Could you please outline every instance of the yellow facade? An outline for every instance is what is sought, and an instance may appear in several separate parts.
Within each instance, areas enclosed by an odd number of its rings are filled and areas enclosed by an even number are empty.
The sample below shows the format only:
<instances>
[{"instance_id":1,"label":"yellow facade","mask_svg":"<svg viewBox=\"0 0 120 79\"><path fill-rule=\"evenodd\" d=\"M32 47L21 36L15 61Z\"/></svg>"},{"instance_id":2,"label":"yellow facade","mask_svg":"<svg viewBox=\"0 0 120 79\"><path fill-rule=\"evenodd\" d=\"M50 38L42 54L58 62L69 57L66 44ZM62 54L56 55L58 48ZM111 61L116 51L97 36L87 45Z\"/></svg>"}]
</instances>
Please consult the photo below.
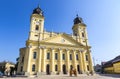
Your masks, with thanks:
<instances>
[{"instance_id":1,"label":"yellow facade","mask_svg":"<svg viewBox=\"0 0 120 79\"><path fill-rule=\"evenodd\" d=\"M120 55L111 60L107 62L103 65L103 68L105 73L109 73L120 74Z\"/></svg>"},{"instance_id":2,"label":"yellow facade","mask_svg":"<svg viewBox=\"0 0 120 79\"><path fill-rule=\"evenodd\" d=\"M104 70L106 73L116 73L120 74L120 61L112 64L114 65L110 67L105 67Z\"/></svg>"},{"instance_id":3,"label":"yellow facade","mask_svg":"<svg viewBox=\"0 0 120 79\"><path fill-rule=\"evenodd\" d=\"M120 60L119 62L115 62L113 65L114 69L114 73L119 73L120 75Z\"/></svg>"},{"instance_id":4,"label":"yellow facade","mask_svg":"<svg viewBox=\"0 0 120 79\"><path fill-rule=\"evenodd\" d=\"M114 70L113 65L112 67L108 67L104 68L105 72L108 73L114 73Z\"/></svg>"},{"instance_id":5,"label":"yellow facade","mask_svg":"<svg viewBox=\"0 0 120 79\"><path fill-rule=\"evenodd\" d=\"M77 16L74 21L74 24L72 30L73 30L73 34L71 35L64 33L62 33L48 32L44 30L44 17L40 8L38 6L37 8L33 10L33 15L32 13L30 21L31 20L29 36L28 40L26 42L26 47L20 49L20 56L17 73L26 75L30 75L51 74L65 74L69 73L71 67L78 70L76 71L79 73L84 73L93 71L90 49L91 48L88 43L88 39L87 35L86 26L82 21L80 17Z\"/></svg>"}]
</instances>

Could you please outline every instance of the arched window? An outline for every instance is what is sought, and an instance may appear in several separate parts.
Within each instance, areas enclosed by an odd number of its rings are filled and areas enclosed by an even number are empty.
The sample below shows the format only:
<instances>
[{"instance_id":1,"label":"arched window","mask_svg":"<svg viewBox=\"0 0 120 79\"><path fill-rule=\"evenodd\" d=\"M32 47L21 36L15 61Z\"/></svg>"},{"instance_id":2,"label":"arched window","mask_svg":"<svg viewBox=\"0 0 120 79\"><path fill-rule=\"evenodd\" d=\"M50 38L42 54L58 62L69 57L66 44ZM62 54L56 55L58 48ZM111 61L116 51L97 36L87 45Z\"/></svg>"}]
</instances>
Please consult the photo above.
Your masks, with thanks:
<instances>
[{"instance_id":1,"label":"arched window","mask_svg":"<svg viewBox=\"0 0 120 79\"><path fill-rule=\"evenodd\" d=\"M32 71L35 71L35 64L33 64L32 67Z\"/></svg>"},{"instance_id":2,"label":"arched window","mask_svg":"<svg viewBox=\"0 0 120 79\"><path fill-rule=\"evenodd\" d=\"M24 57L22 57L22 62L21 60L22 64L24 61Z\"/></svg>"},{"instance_id":3,"label":"arched window","mask_svg":"<svg viewBox=\"0 0 120 79\"><path fill-rule=\"evenodd\" d=\"M58 71L58 67L59 66L55 65L55 71Z\"/></svg>"},{"instance_id":4,"label":"arched window","mask_svg":"<svg viewBox=\"0 0 120 79\"><path fill-rule=\"evenodd\" d=\"M20 71L22 72L23 71L23 67L22 65Z\"/></svg>"},{"instance_id":5,"label":"arched window","mask_svg":"<svg viewBox=\"0 0 120 79\"><path fill-rule=\"evenodd\" d=\"M62 59L65 60L65 54L62 54Z\"/></svg>"},{"instance_id":6,"label":"arched window","mask_svg":"<svg viewBox=\"0 0 120 79\"><path fill-rule=\"evenodd\" d=\"M78 36L77 32L78 31L74 30L74 35L77 36Z\"/></svg>"},{"instance_id":7,"label":"arched window","mask_svg":"<svg viewBox=\"0 0 120 79\"><path fill-rule=\"evenodd\" d=\"M86 61L88 61L88 55L86 53Z\"/></svg>"},{"instance_id":8,"label":"arched window","mask_svg":"<svg viewBox=\"0 0 120 79\"><path fill-rule=\"evenodd\" d=\"M80 67L81 66L77 65L77 70L80 75Z\"/></svg>"},{"instance_id":9,"label":"arched window","mask_svg":"<svg viewBox=\"0 0 120 79\"><path fill-rule=\"evenodd\" d=\"M70 64L70 70L74 69L73 68L72 64L71 66Z\"/></svg>"},{"instance_id":10,"label":"arched window","mask_svg":"<svg viewBox=\"0 0 120 79\"><path fill-rule=\"evenodd\" d=\"M89 72L89 65L87 65L87 69Z\"/></svg>"},{"instance_id":11,"label":"arched window","mask_svg":"<svg viewBox=\"0 0 120 79\"><path fill-rule=\"evenodd\" d=\"M78 54L76 54L76 60L79 60Z\"/></svg>"},{"instance_id":12,"label":"arched window","mask_svg":"<svg viewBox=\"0 0 120 79\"><path fill-rule=\"evenodd\" d=\"M50 53L48 51L47 55L47 59L50 59Z\"/></svg>"},{"instance_id":13,"label":"arched window","mask_svg":"<svg viewBox=\"0 0 120 79\"><path fill-rule=\"evenodd\" d=\"M36 52L34 52L33 55L33 59L36 59Z\"/></svg>"},{"instance_id":14,"label":"arched window","mask_svg":"<svg viewBox=\"0 0 120 79\"><path fill-rule=\"evenodd\" d=\"M83 32L82 35L83 38L85 36Z\"/></svg>"},{"instance_id":15,"label":"arched window","mask_svg":"<svg viewBox=\"0 0 120 79\"><path fill-rule=\"evenodd\" d=\"M55 60L59 59L58 58L58 53L55 53Z\"/></svg>"},{"instance_id":16,"label":"arched window","mask_svg":"<svg viewBox=\"0 0 120 79\"><path fill-rule=\"evenodd\" d=\"M70 60L72 60L72 54L70 54Z\"/></svg>"},{"instance_id":17,"label":"arched window","mask_svg":"<svg viewBox=\"0 0 120 79\"><path fill-rule=\"evenodd\" d=\"M38 31L39 30L39 26L37 25L36 24L35 30Z\"/></svg>"}]
</instances>

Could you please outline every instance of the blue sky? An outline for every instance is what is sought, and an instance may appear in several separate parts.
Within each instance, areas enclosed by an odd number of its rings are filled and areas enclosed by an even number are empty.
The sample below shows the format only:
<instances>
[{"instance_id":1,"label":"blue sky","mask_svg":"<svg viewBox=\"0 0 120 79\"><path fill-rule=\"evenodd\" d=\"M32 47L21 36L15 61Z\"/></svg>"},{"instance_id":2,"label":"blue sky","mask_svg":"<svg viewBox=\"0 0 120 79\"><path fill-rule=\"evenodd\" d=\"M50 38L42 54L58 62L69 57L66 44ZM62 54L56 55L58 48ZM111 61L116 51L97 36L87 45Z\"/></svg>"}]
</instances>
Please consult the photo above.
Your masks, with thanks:
<instances>
[{"instance_id":1,"label":"blue sky","mask_svg":"<svg viewBox=\"0 0 120 79\"><path fill-rule=\"evenodd\" d=\"M64 32L71 34L72 32L73 20L76 16L76 14L83 18L84 23L87 25L88 36L89 38L89 42L92 47L92 57L96 58L95 59L96 64L101 62L102 61L107 61L115 57L120 54L120 30L119 32L120 26L120 0L49 0L49 3L48 0L1 0L0 3L0 61L6 60L15 62L17 57L19 56L19 48L24 47L25 47L25 43L28 37L29 30L30 26L30 15L31 15L34 8L36 8L39 3L41 8L44 12L45 20L45 26L44 26L47 31Z\"/></svg>"}]
</instances>

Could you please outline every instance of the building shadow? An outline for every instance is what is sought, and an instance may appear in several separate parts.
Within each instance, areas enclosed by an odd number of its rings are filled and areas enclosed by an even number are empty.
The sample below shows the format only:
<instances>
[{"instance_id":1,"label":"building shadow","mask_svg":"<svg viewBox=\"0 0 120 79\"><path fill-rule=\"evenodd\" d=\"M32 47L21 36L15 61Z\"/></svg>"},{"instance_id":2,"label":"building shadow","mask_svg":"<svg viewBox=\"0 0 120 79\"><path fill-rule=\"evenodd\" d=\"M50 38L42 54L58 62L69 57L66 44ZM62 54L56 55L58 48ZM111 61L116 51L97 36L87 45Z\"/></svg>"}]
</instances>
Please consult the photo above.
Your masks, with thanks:
<instances>
[{"instance_id":1,"label":"building shadow","mask_svg":"<svg viewBox=\"0 0 120 79\"><path fill-rule=\"evenodd\" d=\"M99 74L100 76L104 76L116 78L120 78L120 74Z\"/></svg>"}]
</instances>

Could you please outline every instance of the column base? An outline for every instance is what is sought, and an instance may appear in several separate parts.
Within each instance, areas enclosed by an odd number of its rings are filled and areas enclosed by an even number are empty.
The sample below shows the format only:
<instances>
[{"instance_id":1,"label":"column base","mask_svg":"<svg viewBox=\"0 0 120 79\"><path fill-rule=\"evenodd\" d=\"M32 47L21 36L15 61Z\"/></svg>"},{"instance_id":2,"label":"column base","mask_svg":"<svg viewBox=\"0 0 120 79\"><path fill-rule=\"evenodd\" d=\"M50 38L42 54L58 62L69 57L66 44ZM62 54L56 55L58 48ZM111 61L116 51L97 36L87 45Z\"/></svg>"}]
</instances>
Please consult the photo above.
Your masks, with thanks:
<instances>
[{"instance_id":1,"label":"column base","mask_svg":"<svg viewBox=\"0 0 120 79\"><path fill-rule=\"evenodd\" d=\"M25 72L25 74L24 75L28 77L30 76L30 73L29 72Z\"/></svg>"},{"instance_id":2,"label":"column base","mask_svg":"<svg viewBox=\"0 0 120 79\"><path fill-rule=\"evenodd\" d=\"M46 75L46 72L37 72L37 77L40 77L42 75Z\"/></svg>"},{"instance_id":3,"label":"column base","mask_svg":"<svg viewBox=\"0 0 120 79\"><path fill-rule=\"evenodd\" d=\"M56 75L55 72L51 72L50 74L52 75Z\"/></svg>"},{"instance_id":4,"label":"column base","mask_svg":"<svg viewBox=\"0 0 120 79\"><path fill-rule=\"evenodd\" d=\"M41 72L40 71L41 75L46 75L46 72Z\"/></svg>"},{"instance_id":5,"label":"column base","mask_svg":"<svg viewBox=\"0 0 120 79\"><path fill-rule=\"evenodd\" d=\"M80 74L84 74L84 71L80 71Z\"/></svg>"},{"instance_id":6,"label":"column base","mask_svg":"<svg viewBox=\"0 0 120 79\"><path fill-rule=\"evenodd\" d=\"M64 72L59 72L58 75L62 75L63 73Z\"/></svg>"},{"instance_id":7,"label":"column base","mask_svg":"<svg viewBox=\"0 0 120 79\"><path fill-rule=\"evenodd\" d=\"M37 72L37 77L40 77L42 75L41 72Z\"/></svg>"}]
</instances>

